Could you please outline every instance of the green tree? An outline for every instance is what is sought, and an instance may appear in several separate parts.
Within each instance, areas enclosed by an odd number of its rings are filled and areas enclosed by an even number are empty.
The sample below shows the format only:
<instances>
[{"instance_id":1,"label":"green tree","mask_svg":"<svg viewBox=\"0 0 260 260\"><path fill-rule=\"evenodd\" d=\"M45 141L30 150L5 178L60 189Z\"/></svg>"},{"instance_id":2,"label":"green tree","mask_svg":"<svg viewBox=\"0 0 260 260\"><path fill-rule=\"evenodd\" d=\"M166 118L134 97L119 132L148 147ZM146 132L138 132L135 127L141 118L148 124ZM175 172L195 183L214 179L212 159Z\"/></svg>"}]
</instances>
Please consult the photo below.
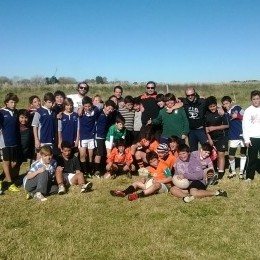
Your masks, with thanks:
<instances>
[{"instance_id":1,"label":"green tree","mask_svg":"<svg viewBox=\"0 0 260 260\"><path fill-rule=\"evenodd\" d=\"M99 84L104 84L103 77L99 76L97 76L96 79L96 83Z\"/></svg>"}]
</instances>

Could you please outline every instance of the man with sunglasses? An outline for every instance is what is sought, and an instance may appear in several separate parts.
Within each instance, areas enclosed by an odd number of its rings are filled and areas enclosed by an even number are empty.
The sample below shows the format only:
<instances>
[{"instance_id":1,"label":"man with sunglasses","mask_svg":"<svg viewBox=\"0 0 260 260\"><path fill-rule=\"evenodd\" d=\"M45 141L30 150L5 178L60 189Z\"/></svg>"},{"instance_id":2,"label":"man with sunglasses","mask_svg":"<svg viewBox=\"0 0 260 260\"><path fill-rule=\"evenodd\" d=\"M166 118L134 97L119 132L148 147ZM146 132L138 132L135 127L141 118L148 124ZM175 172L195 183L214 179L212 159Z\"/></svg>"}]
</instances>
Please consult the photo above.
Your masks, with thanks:
<instances>
[{"instance_id":1,"label":"man with sunglasses","mask_svg":"<svg viewBox=\"0 0 260 260\"><path fill-rule=\"evenodd\" d=\"M198 143L203 144L207 141L207 138L204 127L204 116L207 109L205 99L200 97L195 91L196 90L192 87L188 87L185 91L186 98L180 98L180 99L183 103L184 108L189 122L189 126L190 130L188 138L191 152L193 151L197 151L198 149Z\"/></svg>"},{"instance_id":2,"label":"man with sunglasses","mask_svg":"<svg viewBox=\"0 0 260 260\"><path fill-rule=\"evenodd\" d=\"M81 82L77 85L77 89L78 93L77 94L73 94L67 95L67 98L71 98L74 104L74 111L77 112L79 107L83 106L82 105L82 100L87 94L89 90L89 87L87 83L85 82Z\"/></svg>"}]
</instances>

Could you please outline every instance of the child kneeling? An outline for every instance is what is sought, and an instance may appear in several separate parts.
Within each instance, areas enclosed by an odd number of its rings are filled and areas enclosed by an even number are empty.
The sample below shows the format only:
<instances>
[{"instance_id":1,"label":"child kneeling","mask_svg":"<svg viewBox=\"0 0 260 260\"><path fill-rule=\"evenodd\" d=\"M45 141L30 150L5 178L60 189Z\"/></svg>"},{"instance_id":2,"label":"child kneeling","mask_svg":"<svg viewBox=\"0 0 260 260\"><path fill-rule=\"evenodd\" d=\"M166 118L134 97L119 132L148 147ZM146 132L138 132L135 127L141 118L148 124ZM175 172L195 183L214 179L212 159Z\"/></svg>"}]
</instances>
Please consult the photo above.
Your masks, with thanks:
<instances>
[{"instance_id":1,"label":"child kneeling","mask_svg":"<svg viewBox=\"0 0 260 260\"><path fill-rule=\"evenodd\" d=\"M46 145L41 147L39 153L41 158L33 163L30 170L24 178L23 183L24 187L27 192L27 199L34 198L40 201L45 201L48 199L44 196L57 192L57 185L54 184L54 179L55 171L57 166L57 162L52 159L53 155L53 151L52 151L51 147Z\"/></svg>"},{"instance_id":2,"label":"child kneeling","mask_svg":"<svg viewBox=\"0 0 260 260\"><path fill-rule=\"evenodd\" d=\"M156 152L148 152L146 158L149 165L146 169L149 171L148 178L143 178L135 182L128 187L124 190L111 190L110 193L113 196L124 197L128 195L128 200L132 201L142 197L158 193L167 193L172 185L171 184L171 178L172 180L171 172L169 168L166 163L158 159L158 156ZM135 192L140 189L143 191L137 193Z\"/></svg>"},{"instance_id":3,"label":"child kneeling","mask_svg":"<svg viewBox=\"0 0 260 260\"><path fill-rule=\"evenodd\" d=\"M79 185L80 187L80 191L81 193L91 191L92 185L91 181L86 183L84 177L83 172L80 171L80 164L78 159L72 152L73 145L66 141L61 142L61 154L57 159L56 180L59 186L58 193L60 195L64 194L66 191L65 186L75 185Z\"/></svg>"}]
</instances>

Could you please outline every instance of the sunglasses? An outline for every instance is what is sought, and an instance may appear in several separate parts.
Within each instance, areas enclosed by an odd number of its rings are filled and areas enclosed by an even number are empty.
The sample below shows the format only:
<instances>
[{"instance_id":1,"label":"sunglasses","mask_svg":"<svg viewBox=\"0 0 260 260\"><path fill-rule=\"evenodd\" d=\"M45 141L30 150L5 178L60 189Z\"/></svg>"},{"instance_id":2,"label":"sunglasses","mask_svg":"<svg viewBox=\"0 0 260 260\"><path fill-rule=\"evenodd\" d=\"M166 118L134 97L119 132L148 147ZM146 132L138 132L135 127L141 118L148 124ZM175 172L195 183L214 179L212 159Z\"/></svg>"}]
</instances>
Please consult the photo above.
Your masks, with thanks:
<instances>
[{"instance_id":1,"label":"sunglasses","mask_svg":"<svg viewBox=\"0 0 260 260\"><path fill-rule=\"evenodd\" d=\"M79 87L79 89L84 90L88 89L86 88L88 87Z\"/></svg>"},{"instance_id":2,"label":"sunglasses","mask_svg":"<svg viewBox=\"0 0 260 260\"><path fill-rule=\"evenodd\" d=\"M155 87L145 87L148 89L155 89Z\"/></svg>"},{"instance_id":3,"label":"sunglasses","mask_svg":"<svg viewBox=\"0 0 260 260\"><path fill-rule=\"evenodd\" d=\"M195 93L188 95L185 96L187 97L191 97L195 96Z\"/></svg>"}]
</instances>

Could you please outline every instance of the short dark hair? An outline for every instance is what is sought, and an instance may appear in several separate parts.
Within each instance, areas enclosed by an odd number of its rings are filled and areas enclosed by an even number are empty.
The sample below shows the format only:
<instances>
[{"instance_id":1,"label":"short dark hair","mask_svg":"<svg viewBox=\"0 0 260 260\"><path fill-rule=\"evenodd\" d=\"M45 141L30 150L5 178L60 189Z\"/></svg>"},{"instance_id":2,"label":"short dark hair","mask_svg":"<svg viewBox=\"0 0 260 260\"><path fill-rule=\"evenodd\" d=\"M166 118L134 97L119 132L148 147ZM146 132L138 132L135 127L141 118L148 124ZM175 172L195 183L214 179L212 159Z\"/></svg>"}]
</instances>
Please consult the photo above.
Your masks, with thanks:
<instances>
[{"instance_id":1,"label":"short dark hair","mask_svg":"<svg viewBox=\"0 0 260 260\"><path fill-rule=\"evenodd\" d=\"M17 104L19 101L19 99L17 95L11 92L7 94L6 94L4 102L4 104L8 103L10 100L15 101Z\"/></svg>"},{"instance_id":2,"label":"short dark hair","mask_svg":"<svg viewBox=\"0 0 260 260\"><path fill-rule=\"evenodd\" d=\"M54 97L61 96L65 99L66 96L64 92L60 90L58 90L54 92Z\"/></svg>"},{"instance_id":3,"label":"short dark hair","mask_svg":"<svg viewBox=\"0 0 260 260\"><path fill-rule=\"evenodd\" d=\"M28 100L30 105L31 104L32 104L34 99L37 98L40 102L40 98L36 95L31 95L33 96L30 96Z\"/></svg>"},{"instance_id":4,"label":"short dark hair","mask_svg":"<svg viewBox=\"0 0 260 260\"><path fill-rule=\"evenodd\" d=\"M121 146L126 146L125 141L123 138L119 138L119 139L115 141L115 147L119 148L117 147Z\"/></svg>"},{"instance_id":5,"label":"short dark hair","mask_svg":"<svg viewBox=\"0 0 260 260\"><path fill-rule=\"evenodd\" d=\"M221 100L221 103L225 102L223 101L227 101L231 103L232 103L232 98L229 96L223 96Z\"/></svg>"},{"instance_id":6,"label":"short dark hair","mask_svg":"<svg viewBox=\"0 0 260 260\"><path fill-rule=\"evenodd\" d=\"M140 97L135 97L134 100L134 104L138 104L137 105L141 104L141 97L139 96Z\"/></svg>"},{"instance_id":7,"label":"short dark hair","mask_svg":"<svg viewBox=\"0 0 260 260\"><path fill-rule=\"evenodd\" d=\"M146 155L146 159L148 163L152 160L154 159L158 159L158 154L156 152L152 151L148 152Z\"/></svg>"},{"instance_id":8,"label":"short dark hair","mask_svg":"<svg viewBox=\"0 0 260 260\"><path fill-rule=\"evenodd\" d=\"M119 85L118 85L114 87L113 91L115 92L116 89L120 89L123 94L123 88Z\"/></svg>"},{"instance_id":9,"label":"short dark hair","mask_svg":"<svg viewBox=\"0 0 260 260\"><path fill-rule=\"evenodd\" d=\"M186 144L180 144L178 147L178 152L180 153L181 152L185 152L190 153L190 149L188 145Z\"/></svg>"},{"instance_id":10,"label":"short dark hair","mask_svg":"<svg viewBox=\"0 0 260 260\"><path fill-rule=\"evenodd\" d=\"M87 104L91 104L92 106L92 99L90 97L86 96L82 99L82 105Z\"/></svg>"},{"instance_id":11,"label":"short dark hair","mask_svg":"<svg viewBox=\"0 0 260 260\"><path fill-rule=\"evenodd\" d=\"M156 83L153 81L148 81L146 84L146 88L147 86L147 85L152 84L154 85L154 88L156 88Z\"/></svg>"},{"instance_id":12,"label":"short dark hair","mask_svg":"<svg viewBox=\"0 0 260 260\"><path fill-rule=\"evenodd\" d=\"M164 100L165 95L161 93L159 94L157 94L156 99L157 102L165 101Z\"/></svg>"},{"instance_id":13,"label":"short dark hair","mask_svg":"<svg viewBox=\"0 0 260 260\"><path fill-rule=\"evenodd\" d=\"M211 153L209 154L211 154L213 150L213 146L212 146L207 142L201 145L201 149L204 151L207 151Z\"/></svg>"},{"instance_id":14,"label":"short dark hair","mask_svg":"<svg viewBox=\"0 0 260 260\"><path fill-rule=\"evenodd\" d=\"M72 149L73 147L73 146L70 142L66 141L62 141L61 146L62 150L63 148L67 148Z\"/></svg>"},{"instance_id":15,"label":"short dark hair","mask_svg":"<svg viewBox=\"0 0 260 260\"><path fill-rule=\"evenodd\" d=\"M260 91L256 90L252 90L254 91L251 91L251 99L256 96L258 96L256 95L260 96Z\"/></svg>"},{"instance_id":16,"label":"short dark hair","mask_svg":"<svg viewBox=\"0 0 260 260\"><path fill-rule=\"evenodd\" d=\"M120 123L125 124L125 118L121 115L119 115L121 114L117 115L115 121L116 123Z\"/></svg>"},{"instance_id":17,"label":"short dark hair","mask_svg":"<svg viewBox=\"0 0 260 260\"><path fill-rule=\"evenodd\" d=\"M64 99L64 101L63 105L65 106L66 105L70 105L74 106L73 100L72 99L67 97L67 98Z\"/></svg>"},{"instance_id":18,"label":"short dark hair","mask_svg":"<svg viewBox=\"0 0 260 260\"><path fill-rule=\"evenodd\" d=\"M116 109L116 105L114 101L112 100L107 100L104 105L107 107L110 106L114 108L112 109Z\"/></svg>"},{"instance_id":19,"label":"short dark hair","mask_svg":"<svg viewBox=\"0 0 260 260\"><path fill-rule=\"evenodd\" d=\"M207 98L206 101L207 106L213 105L211 104L217 105L217 100L215 96L211 96Z\"/></svg>"},{"instance_id":20,"label":"short dark hair","mask_svg":"<svg viewBox=\"0 0 260 260\"><path fill-rule=\"evenodd\" d=\"M43 98L44 102L49 101L54 102L55 100L55 98L53 94L54 93L48 92L46 93L45 93Z\"/></svg>"},{"instance_id":21,"label":"short dark hair","mask_svg":"<svg viewBox=\"0 0 260 260\"><path fill-rule=\"evenodd\" d=\"M133 104L134 100L135 99L131 96L129 95L124 98L124 103L129 103Z\"/></svg>"},{"instance_id":22,"label":"short dark hair","mask_svg":"<svg viewBox=\"0 0 260 260\"><path fill-rule=\"evenodd\" d=\"M179 145L184 143L184 140L180 138L177 136L172 135L172 136L168 138L168 143L175 142Z\"/></svg>"},{"instance_id":23,"label":"short dark hair","mask_svg":"<svg viewBox=\"0 0 260 260\"><path fill-rule=\"evenodd\" d=\"M28 110L24 109L19 109L18 112L18 117L22 115L28 118L30 117L30 112Z\"/></svg>"},{"instance_id":24,"label":"short dark hair","mask_svg":"<svg viewBox=\"0 0 260 260\"><path fill-rule=\"evenodd\" d=\"M164 101L166 102L171 100L172 101L176 101L176 99L175 95L171 93L167 93L164 97Z\"/></svg>"}]
</instances>

